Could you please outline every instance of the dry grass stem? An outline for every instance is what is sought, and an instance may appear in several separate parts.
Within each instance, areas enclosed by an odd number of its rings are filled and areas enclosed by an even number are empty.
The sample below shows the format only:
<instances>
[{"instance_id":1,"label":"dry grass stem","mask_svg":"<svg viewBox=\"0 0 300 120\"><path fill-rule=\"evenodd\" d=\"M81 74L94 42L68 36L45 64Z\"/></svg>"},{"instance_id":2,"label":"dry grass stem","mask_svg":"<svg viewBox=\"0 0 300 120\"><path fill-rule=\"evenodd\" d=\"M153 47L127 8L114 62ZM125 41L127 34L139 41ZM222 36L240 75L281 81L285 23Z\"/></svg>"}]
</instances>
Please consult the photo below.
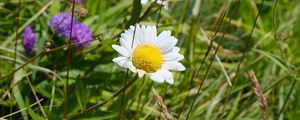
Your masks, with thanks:
<instances>
[{"instance_id":1,"label":"dry grass stem","mask_svg":"<svg viewBox=\"0 0 300 120\"><path fill-rule=\"evenodd\" d=\"M162 98L160 97L158 93L155 89L156 88L151 87L153 88L151 90L157 101L157 103L161 108L163 116L168 120L175 120L175 118L171 115L170 114L168 111L167 107L163 102Z\"/></svg>"},{"instance_id":2,"label":"dry grass stem","mask_svg":"<svg viewBox=\"0 0 300 120\"><path fill-rule=\"evenodd\" d=\"M267 101L263 93L262 92L260 85L253 70L252 70L248 72L248 75L252 83L252 87L256 96L257 96L258 101L263 112L263 116L264 120L267 120L268 118L268 106Z\"/></svg>"}]
</instances>

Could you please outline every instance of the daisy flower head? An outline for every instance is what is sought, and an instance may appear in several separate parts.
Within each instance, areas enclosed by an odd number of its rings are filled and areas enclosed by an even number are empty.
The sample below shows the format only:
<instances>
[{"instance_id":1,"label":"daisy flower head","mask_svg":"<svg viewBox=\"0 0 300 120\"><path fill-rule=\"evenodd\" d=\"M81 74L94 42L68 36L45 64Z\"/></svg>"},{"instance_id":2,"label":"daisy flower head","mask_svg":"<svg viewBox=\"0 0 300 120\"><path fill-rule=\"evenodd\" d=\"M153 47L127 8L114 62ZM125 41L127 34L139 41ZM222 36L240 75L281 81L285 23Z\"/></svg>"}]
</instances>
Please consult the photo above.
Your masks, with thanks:
<instances>
[{"instance_id":1,"label":"daisy flower head","mask_svg":"<svg viewBox=\"0 0 300 120\"><path fill-rule=\"evenodd\" d=\"M112 48L116 50L121 56L113 59L113 62L117 63L121 67L130 69L133 73L138 73L139 77L146 75L144 74L149 75L152 80L160 83L165 81L170 84L174 83L173 74L169 71L184 71L185 68L179 61L185 57L179 53L180 48L175 46L178 40L173 36L171 36L171 31L164 31L157 35L157 31L155 26L140 26L138 23L134 26L130 26L130 28L121 34L120 41L120 45L112 45Z\"/></svg>"},{"instance_id":2,"label":"daisy flower head","mask_svg":"<svg viewBox=\"0 0 300 120\"><path fill-rule=\"evenodd\" d=\"M22 43L26 53L28 54L32 54L34 46L36 42L37 38L33 32L30 26L26 26L24 30L24 32L22 38Z\"/></svg>"}]
</instances>

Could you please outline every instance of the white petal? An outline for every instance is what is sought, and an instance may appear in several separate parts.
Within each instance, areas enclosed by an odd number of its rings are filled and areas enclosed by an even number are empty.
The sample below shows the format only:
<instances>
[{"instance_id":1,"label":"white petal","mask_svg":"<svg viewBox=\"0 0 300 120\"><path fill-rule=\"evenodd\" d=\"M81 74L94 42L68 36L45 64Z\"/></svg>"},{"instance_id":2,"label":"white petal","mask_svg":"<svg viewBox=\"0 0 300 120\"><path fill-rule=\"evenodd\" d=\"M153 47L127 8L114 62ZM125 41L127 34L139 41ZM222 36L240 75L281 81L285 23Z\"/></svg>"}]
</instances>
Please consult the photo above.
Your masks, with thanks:
<instances>
[{"instance_id":1,"label":"white petal","mask_svg":"<svg viewBox=\"0 0 300 120\"><path fill-rule=\"evenodd\" d=\"M130 42L129 44L129 41L121 37L119 40L120 42L121 47L122 47L126 48L130 53L132 51L131 44ZM121 36L122 36L122 35L121 34Z\"/></svg>"},{"instance_id":2,"label":"white petal","mask_svg":"<svg viewBox=\"0 0 300 120\"><path fill-rule=\"evenodd\" d=\"M132 48L136 48L134 47L136 46L139 45L143 44L144 43L143 40L143 31L139 24L135 24L137 25L133 26L133 28L132 32L134 33L134 40L133 38L134 45L136 45ZM143 26L141 27L146 27L144 26Z\"/></svg>"},{"instance_id":3,"label":"white petal","mask_svg":"<svg viewBox=\"0 0 300 120\"><path fill-rule=\"evenodd\" d=\"M172 84L174 83L173 75L170 71L166 70L162 70L163 74L164 74L164 78L167 83Z\"/></svg>"},{"instance_id":4,"label":"white petal","mask_svg":"<svg viewBox=\"0 0 300 120\"><path fill-rule=\"evenodd\" d=\"M146 72L143 70L137 70L138 75L139 77L143 77Z\"/></svg>"},{"instance_id":5,"label":"white petal","mask_svg":"<svg viewBox=\"0 0 300 120\"><path fill-rule=\"evenodd\" d=\"M129 51L125 48L118 45L112 45L112 48L116 50L117 52L123 56L128 57L130 57L130 55Z\"/></svg>"},{"instance_id":6,"label":"white petal","mask_svg":"<svg viewBox=\"0 0 300 120\"><path fill-rule=\"evenodd\" d=\"M157 38L157 31L156 26L147 26L145 32L144 37L146 45L147 44L156 44L153 42L158 40L156 40Z\"/></svg>"},{"instance_id":7,"label":"white petal","mask_svg":"<svg viewBox=\"0 0 300 120\"><path fill-rule=\"evenodd\" d=\"M164 62L165 61L179 61L185 58L184 57L184 56L176 52L170 52L168 53L163 55Z\"/></svg>"},{"instance_id":8,"label":"white petal","mask_svg":"<svg viewBox=\"0 0 300 120\"><path fill-rule=\"evenodd\" d=\"M174 48L178 40L175 37L171 36L171 31L165 31L161 32L158 36L156 42L155 40L155 45L163 52L161 53L166 53L173 49Z\"/></svg>"},{"instance_id":9,"label":"white petal","mask_svg":"<svg viewBox=\"0 0 300 120\"><path fill-rule=\"evenodd\" d=\"M137 73L137 70L133 65L131 60L130 60L128 61L127 62L127 68L130 68L128 69L134 73Z\"/></svg>"},{"instance_id":10,"label":"white petal","mask_svg":"<svg viewBox=\"0 0 300 120\"><path fill-rule=\"evenodd\" d=\"M114 58L113 61L113 62L117 63L120 67L125 68L127 68L134 73L137 73L137 69L135 68L130 60L131 59L129 59L125 57L116 57L118 58Z\"/></svg>"},{"instance_id":11,"label":"white petal","mask_svg":"<svg viewBox=\"0 0 300 120\"><path fill-rule=\"evenodd\" d=\"M180 50L180 48L178 47L174 47L173 50L173 52L179 52Z\"/></svg>"},{"instance_id":12,"label":"white petal","mask_svg":"<svg viewBox=\"0 0 300 120\"><path fill-rule=\"evenodd\" d=\"M154 73L150 74L150 79L154 80L153 81L161 83L164 82L164 77L160 70L159 70Z\"/></svg>"},{"instance_id":13,"label":"white petal","mask_svg":"<svg viewBox=\"0 0 300 120\"><path fill-rule=\"evenodd\" d=\"M138 45L140 44L140 40L142 35L141 34L141 30L139 25L137 23L136 26L131 25L133 26L129 26L131 27L127 30L125 30L125 32L121 34L120 42L121 42L122 47L124 47L128 49L134 48ZM133 34L135 34L135 36L133 39ZM137 34L138 33L140 34Z\"/></svg>"},{"instance_id":14,"label":"white petal","mask_svg":"<svg viewBox=\"0 0 300 120\"><path fill-rule=\"evenodd\" d=\"M139 39L141 44L147 44L149 40L148 39L148 29L147 31L146 26L142 25L140 29L140 31L136 31L136 36L140 38L136 38Z\"/></svg>"},{"instance_id":15,"label":"white petal","mask_svg":"<svg viewBox=\"0 0 300 120\"><path fill-rule=\"evenodd\" d=\"M130 40L131 33L129 33L129 32L125 30L125 33L122 33L120 39L119 39L121 46L127 48L131 48L131 41L132 37Z\"/></svg>"},{"instance_id":16,"label":"white petal","mask_svg":"<svg viewBox=\"0 0 300 120\"><path fill-rule=\"evenodd\" d=\"M149 31L151 36L153 36L157 37L157 31L156 26L148 26Z\"/></svg>"},{"instance_id":17,"label":"white petal","mask_svg":"<svg viewBox=\"0 0 300 120\"><path fill-rule=\"evenodd\" d=\"M187 69L179 62L175 61L167 61L169 62L164 62L162 66L162 68L169 70L176 71L183 71Z\"/></svg>"},{"instance_id":18,"label":"white petal","mask_svg":"<svg viewBox=\"0 0 300 120\"><path fill-rule=\"evenodd\" d=\"M116 63L120 66L124 68L128 68L128 61L130 61L128 58L124 57L116 57L118 58L114 58L112 61Z\"/></svg>"}]
</instances>

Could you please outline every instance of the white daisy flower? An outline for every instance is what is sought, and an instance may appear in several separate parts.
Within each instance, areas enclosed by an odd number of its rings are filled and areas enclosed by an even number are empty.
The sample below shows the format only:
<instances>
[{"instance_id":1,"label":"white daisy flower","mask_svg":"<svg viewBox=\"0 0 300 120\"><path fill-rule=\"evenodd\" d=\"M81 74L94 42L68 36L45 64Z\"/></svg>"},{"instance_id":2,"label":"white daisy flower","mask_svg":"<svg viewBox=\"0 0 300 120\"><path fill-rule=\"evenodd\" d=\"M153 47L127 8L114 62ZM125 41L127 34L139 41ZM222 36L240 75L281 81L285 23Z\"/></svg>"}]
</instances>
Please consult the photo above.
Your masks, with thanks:
<instances>
[{"instance_id":1,"label":"white daisy flower","mask_svg":"<svg viewBox=\"0 0 300 120\"><path fill-rule=\"evenodd\" d=\"M165 10L169 9L168 8L168 5L167 0L162 1L164 0L156 0L156 2L157 4L162 5ZM142 0L140 1L142 5L143 3L143 5L147 3L149 1L147 0ZM151 0L151 2L154 2L155 0Z\"/></svg>"},{"instance_id":2,"label":"white daisy flower","mask_svg":"<svg viewBox=\"0 0 300 120\"><path fill-rule=\"evenodd\" d=\"M169 71L184 71L185 68L179 61L185 57L179 53L180 48L175 46L178 40L175 37L171 36L171 31L164 31L157 35L157 31L155 26L140 26L137 23L136 26L130 26L130 28L121 34L120 41L120 45L112 45L112 48L116 50L121 56L113 59L113 62L117 63L121 67L130 69L133 73L138 73L139 77L146 75L144 74L149 75L152 80L160 83L165 81L170 84L173 84L174 80L173 79L173 74Z\"/></svg>"}]
</instances>

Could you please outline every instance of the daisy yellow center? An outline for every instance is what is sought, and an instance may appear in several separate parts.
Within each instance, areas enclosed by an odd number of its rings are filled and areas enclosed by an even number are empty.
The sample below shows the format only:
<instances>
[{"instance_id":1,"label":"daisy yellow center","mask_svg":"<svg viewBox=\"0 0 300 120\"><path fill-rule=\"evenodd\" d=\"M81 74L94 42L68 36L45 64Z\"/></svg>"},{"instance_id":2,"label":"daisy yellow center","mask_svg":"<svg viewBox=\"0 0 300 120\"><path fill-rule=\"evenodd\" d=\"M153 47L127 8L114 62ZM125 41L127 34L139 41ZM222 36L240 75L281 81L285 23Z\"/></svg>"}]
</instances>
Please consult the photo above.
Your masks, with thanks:
<instances>
[{"instance_id":1,"label":"daisy yellow center","mask_svg":"<svg viewBox=\"0 0 300 120\"><path fill-rule=\"evenodd\" d=\"M152 45L141 45L137 47L136 47L133 52L132 57L132 62L134 66L138 69L143 70L149 73L151 73L155 72L159 69L160 69L163 62L162 54L161 54L160 50L156 47Z\"/></svg>"}]
</instances>

